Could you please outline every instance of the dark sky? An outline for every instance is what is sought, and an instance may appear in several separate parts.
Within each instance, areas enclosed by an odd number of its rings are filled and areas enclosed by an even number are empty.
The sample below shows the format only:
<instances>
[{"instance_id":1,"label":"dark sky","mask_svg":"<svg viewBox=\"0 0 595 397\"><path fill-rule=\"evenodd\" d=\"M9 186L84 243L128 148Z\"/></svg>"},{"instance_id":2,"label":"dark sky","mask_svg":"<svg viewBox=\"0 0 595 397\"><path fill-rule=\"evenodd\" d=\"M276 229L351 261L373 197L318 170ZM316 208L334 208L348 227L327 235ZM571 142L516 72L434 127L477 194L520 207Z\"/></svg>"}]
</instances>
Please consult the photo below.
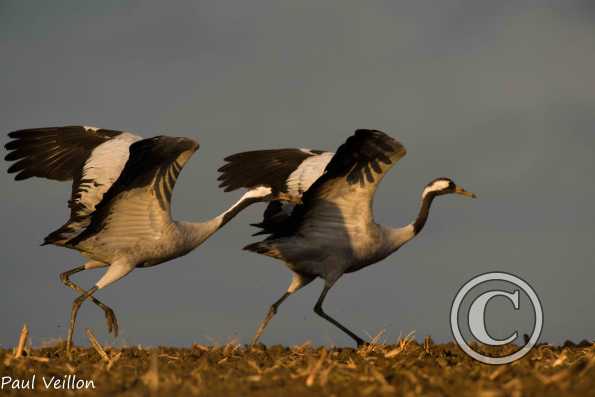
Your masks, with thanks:
<instances>
[{"instance_id":1,"label":"dark sky","mask_svg":"<svg viewBox=\"0 0 595 397\"><path fill-rule=\"evenodd\" d=\"M0 1L0 101L2 130L77 124L133 131L148 137L161 133L198 138L202 147L182 172L174 194L173 211L177 220L202 220L215 216L238 198L238 192L225 194L217 188L216 171L226 155L247 149L298 147L335 150L356 128L380 128L402 141L409 153L384 180L375 199L376 221L397 227L414 219L423 185L437 176L447 176L480 196L476 201L450 196L437 200L423 234L384 262L343 278L330 293L324 308L358 333L374 335L384 328L389 341L415 330L417 336L431 335L438 341L451 339L448 320L450 304L459 287L472 276L492 270L506 270L527 279L541 297L545 314L544 341L590 338L595 334L593 311L595 267L593 262L595 111L595 9L590 1L324 1L290 1L85 2ZM107 340L102 312L89 303L81 308L77 341L83 341L82 330L91 326L102 339L123 345L188 345L193 342L249 341L269 305L288 287L290 274L281 262L240 250L253 239L248 224L259 219L263 205L251 208L188 256L153 268L138 270L96 295L117 311L122 333L117 341ZM69 184L36 179L18 184L2 172L0 315L0 346L14 345L21 324L29 323L34 344L64 336L74 292L61 284L57 274L84 262L77 252L55 247L39 247L43 237L66 221ZM265 343L317 343L351 344L350 340L311 311L323 285L319 280L287 300L263 337ZM490 322L495 333L515 329L506 316L510 308L503 302ZM75 277L86 289L101 277L101 269Z\"/></svg>"}]
</instances>

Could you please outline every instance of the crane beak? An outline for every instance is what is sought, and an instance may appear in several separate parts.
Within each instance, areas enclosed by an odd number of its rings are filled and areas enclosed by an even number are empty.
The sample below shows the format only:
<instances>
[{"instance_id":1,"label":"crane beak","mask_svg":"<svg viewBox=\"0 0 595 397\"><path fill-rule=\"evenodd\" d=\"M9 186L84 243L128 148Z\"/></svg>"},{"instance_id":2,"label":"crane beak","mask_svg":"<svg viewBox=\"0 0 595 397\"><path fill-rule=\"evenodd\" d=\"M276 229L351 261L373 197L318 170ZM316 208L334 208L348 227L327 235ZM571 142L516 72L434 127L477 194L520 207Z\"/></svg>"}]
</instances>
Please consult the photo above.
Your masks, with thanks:
<instances>
[{"instance_id":1,"label":"crane beak","mask_svg":"<svg viewBox=\"0 0 595 397\"><path fill-rule=\"evenodd\" d=\"M462 188L458 186L457 186L455 190L455 193L461 195L472 198L477 198L477 195Z\"/></svg>"}]
</instances>

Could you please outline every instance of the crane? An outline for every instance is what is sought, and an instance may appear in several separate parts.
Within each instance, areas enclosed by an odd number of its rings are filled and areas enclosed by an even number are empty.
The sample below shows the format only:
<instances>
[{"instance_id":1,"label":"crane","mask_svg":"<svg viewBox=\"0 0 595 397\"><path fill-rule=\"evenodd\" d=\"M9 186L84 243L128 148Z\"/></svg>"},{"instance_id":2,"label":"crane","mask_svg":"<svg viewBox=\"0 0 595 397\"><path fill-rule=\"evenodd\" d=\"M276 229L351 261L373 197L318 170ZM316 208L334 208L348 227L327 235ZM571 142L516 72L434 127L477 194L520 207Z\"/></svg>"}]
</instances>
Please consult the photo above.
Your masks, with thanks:
<instances>
[{"instance_id":1,"label":"crane","mask_svg":"<svg viewBox=\"0 0 595 397\"><path fill-rule=\"evenodd\" d=\"M70 219L62 226L48 235L42 245L50 244L79 251L88 261L82 265L62 273L60 277L63 283L80 294L73 302L69 324L66 351L70 356L77 314L82 303L89 299L104 311L109 332L118 335L118 322L112 309L92 295L127 275L136 268L151 267L187 254L200 245L248 205L270 198L271 188L258 187L247 192L233 205L218 216L203 222L185 222L172 220L170 206L172 193L177 179L182 169L200 145L193 139L162 136L144 139L134 133L83 126L66 126L20 130L8 133L11 139L4 147L9 151L5 159L13 163L8 170L18 180L38 177L61 181L72 181L72 193L69 201ZM70 280L70 276L81 271L98 268L108 268L92 288L85 290Z\"/></svg>"},{"instance_id":2,"label":"crane","mask_svg":"<svg viewBox=\"0 0 595 397\"><path fill-rule=\"evenodd\" d=\"M264 215L264 220L256 225L262 229L258 234L268 234L264 240L248 245L243 249L283 261L292 273L292 282L280 298L272 304L257 330L253 343L257 343L269 322L285 299L317 278L324 279L324 287L314 307L314 312L337 327L349 336L360 346L365 343L363 339L322 310L328 292L344 274L354 272L380 261L393 253L420 233L426 223L432 203L436 197L448 194L457 194L468 197L476 196L457 185L449 178L436 178L426 185L422 191L420 209L414 221L402 227L394 228L376 223L372 209L374 194L382 178L406 153L404 146L398 141L378 130L359 129L340 146L334 155L328 152L315 152L300 161L287 156L281 156L279 151L260 151L260 166L251 170L247 179L242 173L239 161L252 156L254 152L241 153L228 157L228 164L221 168L223 185L229 191L240 187L253 188L257 186L271 188L272 201ZM309 161L316 162L316 166L310 168L305 189L295 189L290 176ZM291 211L283 211L279 200L285 200L291 203Z\"/></svg>"}]
</instances>

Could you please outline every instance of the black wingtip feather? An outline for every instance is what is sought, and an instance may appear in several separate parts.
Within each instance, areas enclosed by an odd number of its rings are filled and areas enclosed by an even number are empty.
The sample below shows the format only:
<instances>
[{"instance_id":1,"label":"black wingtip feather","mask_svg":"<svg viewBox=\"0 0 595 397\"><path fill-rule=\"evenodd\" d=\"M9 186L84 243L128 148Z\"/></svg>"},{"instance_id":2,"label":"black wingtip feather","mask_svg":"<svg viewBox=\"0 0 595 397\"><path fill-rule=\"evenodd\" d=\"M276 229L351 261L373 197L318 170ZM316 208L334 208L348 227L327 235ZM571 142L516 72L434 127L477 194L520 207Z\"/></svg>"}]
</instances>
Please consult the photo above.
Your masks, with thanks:
<instances>
[{"instance_id":1,"label":"black wingtip feather","mask_svg":"<svg viewBox=\"0 0 595 397\"><path fill-rule=\"evenodd\" d=\"M9 168L9 173L22 171L15 179L20 180L32 177L42 177L61 181L73 179L73 175L84 162L93 149L102 143L120 134L120 131L100 129L92 129L82 126L66 126L62 127L49 127L12 131L7 134L11 140L3 146L10 152L4 157L6 161L18 161Z\"/></svg>"},{"instance_id":2,"label":"black wingtip feather","mask_svg":"<svg viewBox=\"0 0 595 397\"><path fill-rule=\"evenodd\" d=\"M275 149L251 151L238 153L225 157L223 161L227 162L218 169L221 174L217 179L220 183L219 187L224 189L227 192L242 188L254 188L260 186L266 186L271 188L274 193L287 192L287 187L286 183L287 179L292 172L296 170L303 161L308 158L321 153L321 151L306 151L298 149L288 148L282 149Z\"/></svg>"},{"instance_id":3,"label":"black wingtip feather","mask_svg":"<svg viewBox=\"0 0 595 397\"><path fill-rule=\"evenodd\" d=\"M381 169L379 162L388 165L392 163L391 156L397 153L402 157L406 154L406 150L402 144L382 131L370 129L357 129L354 134L347 139L344 144L339 147L335 155L326 167L324 178L331 178L339 176L346 176L347 181L351 184L358 183L363 186L366 182L370 183L374 182L374 178L371 172L371 169L378 173Z\"/></svg>"}]
</instances>

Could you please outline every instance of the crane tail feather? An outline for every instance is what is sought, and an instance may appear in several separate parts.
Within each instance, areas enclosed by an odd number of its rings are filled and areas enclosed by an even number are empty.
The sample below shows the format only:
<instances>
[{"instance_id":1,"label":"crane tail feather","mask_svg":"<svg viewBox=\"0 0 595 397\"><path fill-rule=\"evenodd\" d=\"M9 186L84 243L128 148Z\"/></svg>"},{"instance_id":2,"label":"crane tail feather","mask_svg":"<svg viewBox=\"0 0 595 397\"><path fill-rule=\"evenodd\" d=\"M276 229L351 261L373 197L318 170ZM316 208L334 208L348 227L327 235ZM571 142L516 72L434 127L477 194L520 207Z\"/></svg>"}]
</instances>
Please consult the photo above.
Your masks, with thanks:
<instances>
[{"instance_id":1,"label":"crane tail feather","mask_svg":"<svg viewBox=\"0 0 595 397\"><path fill-rule=\"evenodd\" d=\"M269 250L268 249L262 242L257 242L244 246L243 250L249 251L257 253L264 253Z\"/></svg>"},{"instance_id":2,"label":"crane tail feather","mask_svg":"<svg viewBox=\"0 0 595 397\"><path fill-rule=\"evenodd\" d=\"M263 241L258 242L247 245L242 249L253 252L271 257L281 259L281 254L277 248L268 241Z\"/></svg>"}]
</instances>

